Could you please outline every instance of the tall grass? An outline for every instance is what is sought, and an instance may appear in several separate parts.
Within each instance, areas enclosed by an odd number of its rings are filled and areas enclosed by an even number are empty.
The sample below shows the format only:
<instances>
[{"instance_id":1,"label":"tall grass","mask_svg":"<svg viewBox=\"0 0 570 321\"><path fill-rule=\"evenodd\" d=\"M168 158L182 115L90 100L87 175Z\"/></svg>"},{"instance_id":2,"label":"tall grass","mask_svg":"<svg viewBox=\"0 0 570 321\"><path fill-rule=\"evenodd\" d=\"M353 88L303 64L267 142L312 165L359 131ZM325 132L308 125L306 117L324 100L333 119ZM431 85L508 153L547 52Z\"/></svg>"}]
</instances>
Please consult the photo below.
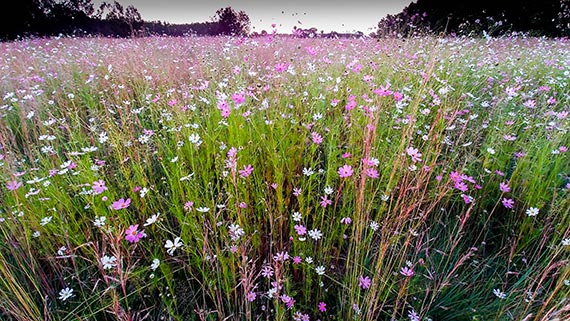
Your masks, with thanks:
<instances>
[{"instance_id":1,"label":"tall grass","mask_svg":"<svg viewBox=\"0 0 570 321\"><path fill-rule=\"evenodd\" d=\"M1 43L0 166L0 318L8 320L545 320L570 319L570 266L570 219L569 100L570 46L567 41L524 38L481 40L462 38L392 40L336 40L268 37L260 38L46 39Z\"/></svg>"}]
</instances>

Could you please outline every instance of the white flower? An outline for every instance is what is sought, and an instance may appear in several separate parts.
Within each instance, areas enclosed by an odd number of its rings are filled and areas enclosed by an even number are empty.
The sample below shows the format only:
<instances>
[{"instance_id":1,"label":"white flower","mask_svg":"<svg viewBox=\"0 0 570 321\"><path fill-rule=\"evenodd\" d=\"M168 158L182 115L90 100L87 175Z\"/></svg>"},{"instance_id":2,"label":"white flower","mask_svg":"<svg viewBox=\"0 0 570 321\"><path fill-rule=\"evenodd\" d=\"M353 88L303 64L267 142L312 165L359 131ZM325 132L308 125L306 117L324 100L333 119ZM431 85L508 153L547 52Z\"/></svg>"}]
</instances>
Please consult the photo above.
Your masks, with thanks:
<instances>
[{"instance_id":1,"label":"white flower","mask_svg":"<svg viewBox=\"0 0 570 321\"><path fill-rule=\"evenodd\" d=\"M190 135L188 139L189 139L189 141L197 146L200 146L202 143L201 137L197 134L194 133Z\"/></svg>"},{"instance_id":2,"label":"white flower","mask_svg":"<svg viewBox=\"0 0 570 321\"><path fill-rule=\"evenodd\" d=\"M310 176L314 174L314 170L313 172L312 168L303 168L303 175L308 176Z\"/></svg>"},{"instance_id":3,"label":"white flower","mask_svg":"<svg viewBox=\"0 0 570 321\"><path fill-rule=\"evenodd\" d=\"M173 255L174 251L178 248L182 246L183 244L181 241L180 237L177 237L173 240L175 241L168 240L166 241L165 248L167 248L167 253L170 253L168 254Z\"/></svg>"},{"instance_id":4,"label":"white flower","mask_svg":"<svg viewBox=\"0 0 570 321\"><path fill-rule=\"evenodd\" d=\"M306 256L305 261L307 264L312 264L313 262L313 261L312 257L307 257Z\"/></svg>"},{"instance_id":5,"label":"white flower","mask_svg":"<svg viewBox=\"0 0 570 321\"><path fill-rule=\"evenodd\" d=\"M324 190L324 193L328 195L332 194L334 191L332 187L328 186L326 186Z\"/></svg>"},{"instance_id":6,"label":"white flower","mask_svg":"<svg viewBox=\"0 0 570 321\"><path fill-rule=\"evenodd\" d=\"M389 199L389 195L385 194L381 196L381 200L384 202L387 202Z\"/></svg>"},{"instance_id":7,"label":"white flower","mask_svg":"<svg viewBox=\"0 0 570 321\"><path fill-rule=\"evenodd\" d=\"M539 214L539 209L534 207L530 207L530 208L526 210L526 214L529 216L535 216Z\"/></svg>"},{"instance_id":8,"label":"white flower","mask_svg":"<svg viewBox=\"0 0 570 321\"><path fill-rule=\"evenodd\" d=\"M106 255L101 258L101 264L103 265L103 269L108 270L106 269L111 269L116 266L116 264L117 258L114 256L108 256Z\"/></svg>"},{"instance_id":9,"label":"white flower","mask_svg":"<svg viewBox=\"0 0 570 321\"><path fill-rule=\"evenodd\" d=\"M324 116L320 113L317 113L313 115L312 118L315 121L319 120Z\"/></svg>"},{"instance_id":10,"label":"white flower","mask_svg":"<svg viewBox=\"0 0 570 321\"><path fill-rule=\"evenodd\" d=\"M100 216L102 217L95 217L94 224L94 226L101 228L102 227L105 225L106 217L104 216Z\"/></svg>"},{"instance_id":11,"label":"white flower","mask_svg":"<svg viewBox=\"0 0 570 321\"><path fill-rule=\"evenodd\" d=\"M489 147L488 149L487 147L487 152L492 155L494 155L496 152L493 148Z\"/></svg>"},{"instance_id":12,"label":"white flower","mask_svg":"<svg viewBox=\"0 0 570 321\"><path fill-rule=\"evenodd\" d=\"M309 236L315 240L319 240L322 236L323 235L321 231L317 229L313 229L308 232Z\"/></svg>"},{"instance_id":13,"label":"white flower","mask_svg":"<svg viewBox=\"0 0 570 321\"><path fill-rule=\"evenodd\" d=\"M379 224L377 222L373 221L372 221L369 226L370 226L370 228L374 231L375 231L379 228Z\"/></svg>"},{"instance_id":14,"label":"white flower","mask_svg":"<svg viewBox=\"0 0 570 321\"><path fill-rule=\"evenodd\" d=\"M160 264L160 260L158 258L154 258L150 267L151 269L151 270L155 271L159 266Z\"/></svg>"},{"instance_id":15,"label":"white flower","mask_svg":"<svg viewBox=\"0 0 570 321\"><path fill-rule=\"evenodd\" d=\"M65 246L63 246L59 248L57 252L57 253L59 256L63 256L65 253L66 250L67 252L67 247Z\"/></svg>"},{"instance_id":16,"label":"white flower","mask_svg":"<svg viewBox=\"0 0 570 321\"><path fill-rule=\"evenodd\" d=\"M325 267L321 265L322 266L319 266L315 268L315 272L319 275L324 275L325 273Z\"/></svg>"},{"instance_id":17,"label":"white flower","mask_svg":"<svg viewBox=\"0 0 570 321\"><path fill-rule=\"evenodd\" d=\"M139 194L140 192L140 197L142 198L146 197L145 196L149 191L150 190L146 187L144 187L140 190Z\"/></svg>"},{"instance_id":18,"label":"white flower","mask_svg":"<svg viewBox=\"0 0 570 321\"><path fill-rule=\"evenodd\" d=\"M40 223L41 226L45 226L46 225L50 222L51 222L52 218L52 216L48 216L43 218L42 219Z\"/></svg>"},{"instance_id":19,"label":"white flower","mask_svg":"<svg viewBox=\"0 0 570 321\"><path fill-rule=\"evenodd\" d=\"M35 231L32 235L34 238L38 238L40 236L40 232L39 231Z\"/></svg>"},{"instance_id":20,"label":"white flower","mask_svg":"<svg viewBox=\"0 0 570 321\"><path fill-rule=\"evenodd\" d=\"M210 209L207 207L199 207L195 209L199 212L200 212L204 213L209 211Z\"/></svg>"},{"instance_id":21,"label":"white flower","mask_svg":"<svg viewBox=\"0 0 570 321\"><path fill-rule=\"evenodd\" d=\"M146 220L146 221L147 222L142 225L147 226L156 223L160 215L160 213L156 213Z\"/></svg>"},{"instance_id":22,"label":"white flower","mask_svg":"<svg viewBox=\"0 0 570 321\"><path fill-rule=\"evenodd\" d=\"M302 217L301 213L299 212L294 212L292 215L292 219L297 222L301 221Z\"/></svg>"},{"instance_id":23,"label":"white flower","mask_svg":"<svg viewBox=\"0 0 570 321\"><path fill-rule=\"evenodd\" d=\"M500 299L505 299L507 295L499 289L494 289L492 293Z\"/></svg>"},{"instance_id":24,"label":"white flower","mask_svg":"<svg viewBox=\"0 0 570 321\"><path fill-rule=\"evenodd\" d=\"M570 238L567 238L562 240L562 245L565 246L570 246Z\"/></svg>"},{"instance_id":25,"label":"white flower","mask_svg":"<svg viewBox=\"0 0 570 321\"><path fill-rule=\"evenodd\" d=\"M232 240L232 241L236 241L245 234L245 231L237 224L234 223L229 226L229 233Z\"/></svg>"},{"instance_id":26,"label":"white flower","mask_svg":"<svg viewBox=\"0 0 570 321\"><path fill-rule=\"evenodd\" d=\"M73 296L73 289L70 289L69 287L65 287L67 288L61 290L59 293L59 299L63 301L64 301Z\"/></svg>"}]
</instances>

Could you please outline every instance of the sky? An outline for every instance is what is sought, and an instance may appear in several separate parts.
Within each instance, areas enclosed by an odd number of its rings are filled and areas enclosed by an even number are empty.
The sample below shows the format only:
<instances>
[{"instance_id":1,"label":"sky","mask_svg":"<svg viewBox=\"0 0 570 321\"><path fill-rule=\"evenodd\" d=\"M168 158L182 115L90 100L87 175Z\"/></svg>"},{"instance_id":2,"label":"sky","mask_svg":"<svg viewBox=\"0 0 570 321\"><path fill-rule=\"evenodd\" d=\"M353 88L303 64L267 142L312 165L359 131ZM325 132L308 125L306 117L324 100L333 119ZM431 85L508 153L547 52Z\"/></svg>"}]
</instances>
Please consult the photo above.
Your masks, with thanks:
<instances>
[{"instance_id":1,"label":"sky","mask_svg":"<svg viewBox=\"0 0 570 321\"><path fill-rule=\"evenodd\" d=\"M315 1L305 0L291 0L287 1L267 0L164 0L118 0L123 6L132 5L136 7L145 21L154 21L158 20L173 23L188 23L209 21L214 16L217 9L230 6L237 11L244 10L250 17L252 32L271 31L271 25L276 23L276 28L279 33L289 33L293 30L293 26L300 28L309 28L314 27L325 32L335 31L340 32L352 32L359 31L368 34L376 29L377 22L387 14L394 14L399 12L413 0L319 0ZM94 1L97 7L101 1Z\"/></svg>"}]
</instances>

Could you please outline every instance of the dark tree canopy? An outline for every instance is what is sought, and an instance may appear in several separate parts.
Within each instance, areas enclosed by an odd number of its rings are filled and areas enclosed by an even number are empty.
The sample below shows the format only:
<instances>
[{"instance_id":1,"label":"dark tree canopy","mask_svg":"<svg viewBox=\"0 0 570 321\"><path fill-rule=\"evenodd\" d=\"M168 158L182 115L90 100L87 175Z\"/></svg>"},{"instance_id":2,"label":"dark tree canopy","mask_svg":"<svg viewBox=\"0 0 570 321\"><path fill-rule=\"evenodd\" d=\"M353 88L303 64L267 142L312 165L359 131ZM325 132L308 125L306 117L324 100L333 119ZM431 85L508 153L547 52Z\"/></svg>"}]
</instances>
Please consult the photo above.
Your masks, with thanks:
<instances>
[{"instance_id":1,"label":"dark tree canopy","mask_svg":"<svg viewBox=\"0 0 570 321\"><path fill-rule=\"evenodd\" d=\"M243 36L249 34L250 26L250 20L248 15L243 11L236 12L235 10L229 7L219 9L216 13L215 21L218 25L218 34L223 35L236 35Z\"/></svg>"},{"instance_id":2,"label":"dark tree canopy","mask_svg":"<svg viewBox=\"0 0 570 321\"><path fill-rule=\"evenodd\" d=\"M420 32L440 32L466 34L479 34L483 32L496 35L511 31L524 32L533 35L559 36L567 34L569 29L568 0L489 0L467 1L435 0L418 0L412 3L397 15L390 15L381 20L378 25L378 31L379 35L394 33L399 33L404 36Z\"/></svg>"}]
</instances>

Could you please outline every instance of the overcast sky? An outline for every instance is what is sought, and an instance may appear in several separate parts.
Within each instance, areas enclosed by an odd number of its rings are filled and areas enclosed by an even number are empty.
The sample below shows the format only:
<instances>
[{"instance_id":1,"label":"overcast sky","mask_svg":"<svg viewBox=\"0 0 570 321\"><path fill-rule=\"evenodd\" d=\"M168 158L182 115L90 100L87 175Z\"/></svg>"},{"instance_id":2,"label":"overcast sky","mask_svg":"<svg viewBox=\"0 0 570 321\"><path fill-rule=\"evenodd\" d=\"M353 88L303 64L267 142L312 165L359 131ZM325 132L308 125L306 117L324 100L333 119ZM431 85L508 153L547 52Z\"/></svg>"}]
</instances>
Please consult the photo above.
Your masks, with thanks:
<instances>
[{"instance_id":1,"label":"overcast sky","mask_svg":"<svg viewBox=\"0 0 570 321\"><path fill-rule=\"evenodd\" d=\"M319 30L345 32L361 31L367 34L375 30L376 23L387 14L394 14L399 12L413 0L353 0L344 1L336 0L321 0L317 1L301 0L278 1L273 0L166 0L118 0L123 6L133 5L139 10L143 19L148 21L159 20L174 23L187 23L209 21L217 9L229 6L237 10L244 10L251 19L252 31L271 30L271 24L276 23L278 32L283 33L290 33L294 26L305 28L315 27ZM97 6L102 1L95 0Z\"/></svg>"}]
</instances>

